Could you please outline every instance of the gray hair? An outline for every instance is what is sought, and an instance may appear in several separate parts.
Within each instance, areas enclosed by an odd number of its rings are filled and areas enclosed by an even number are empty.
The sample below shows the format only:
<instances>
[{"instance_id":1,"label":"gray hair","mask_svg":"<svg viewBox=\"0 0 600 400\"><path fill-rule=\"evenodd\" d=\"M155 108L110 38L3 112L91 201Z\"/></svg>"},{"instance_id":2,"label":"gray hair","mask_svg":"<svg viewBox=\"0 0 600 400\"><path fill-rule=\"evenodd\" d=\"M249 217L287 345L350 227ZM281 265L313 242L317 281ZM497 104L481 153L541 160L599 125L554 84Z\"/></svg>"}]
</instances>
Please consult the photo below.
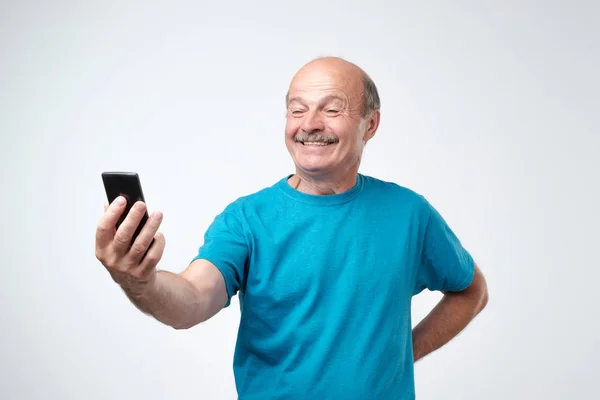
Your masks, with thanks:
<instances>
[{"instance_id":1,"label":"gray hair","mask_svg":"<svg viewBox=\"0 0 600 400\"><path fill-rule=\"evenodd\" d=\"M374 82L367 74L363 72L362 82L364 87L363 90L363 106L362 117L367 117L371 115L374 111L379 111L381 106L380 101L378 90Z\"/></svg>"}]
</instances>

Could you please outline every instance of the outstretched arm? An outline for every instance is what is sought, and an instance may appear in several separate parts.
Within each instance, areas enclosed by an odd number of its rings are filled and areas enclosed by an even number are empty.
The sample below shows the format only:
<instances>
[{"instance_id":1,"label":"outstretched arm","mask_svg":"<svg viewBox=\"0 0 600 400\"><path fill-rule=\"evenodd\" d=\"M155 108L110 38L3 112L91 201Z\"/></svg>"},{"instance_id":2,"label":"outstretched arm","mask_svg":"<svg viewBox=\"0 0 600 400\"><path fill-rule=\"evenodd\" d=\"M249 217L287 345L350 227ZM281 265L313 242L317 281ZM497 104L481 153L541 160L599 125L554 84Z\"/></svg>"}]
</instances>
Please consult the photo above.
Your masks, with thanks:
<instances>
[{"instance_id":1,"label":"outstretched arm","mask_svg":"<svg viewBox=\"0 0 600 400\"><path fill-rule=\"evenodd\" d=\"M167 271L157 271L151 283L144 285L133 284L129 285L122 283L121 286L129 298L137 308L161 322L176 329L188 329L211 318L223 308L227 301L227 294L223 277L217 268L207 260L199 259L192 262L183 272L178 274Z\"/></svg>"},{"instance_id":2,"label":"outstretched arm","mask_svg":"<svg viewBox=\"0 0 600 400\"><path fill-rule=\"evenodd\" d=\"M445 345L465 328L485 307L488 301L487 285L484 277L476 264L473 280L469 287L460 292L443 292L444 296L432 310L413 330L413 350L415 362Z\"/></svg>"},{"instance_id":3,"label":"outstretched arm","mask_svg":"<svg viewBox=\"0 0 600 400\"><path fill-rule=\"evenodd\" d=\"M137 308L165 324L177 329L189 328L212 317L227 304L228 297L223 276L214 264L204 259L196 259L180 274L163 271L157 271L156 267L161 259L165 246L165 237L157 232L162 220L162 213L158 212L153 213L132 246L129 246L134 232L139 224L147 206L142 202L138 202L133 206L120 227L116 229L117 221L124 211L125 199L119 198L110 205L105 204L105 212L97 226L96 237L96 256L106 268L115 282L119 284L129 298ZM153 238L155 242L151 245Z\"/></svg>"}]
</instances>

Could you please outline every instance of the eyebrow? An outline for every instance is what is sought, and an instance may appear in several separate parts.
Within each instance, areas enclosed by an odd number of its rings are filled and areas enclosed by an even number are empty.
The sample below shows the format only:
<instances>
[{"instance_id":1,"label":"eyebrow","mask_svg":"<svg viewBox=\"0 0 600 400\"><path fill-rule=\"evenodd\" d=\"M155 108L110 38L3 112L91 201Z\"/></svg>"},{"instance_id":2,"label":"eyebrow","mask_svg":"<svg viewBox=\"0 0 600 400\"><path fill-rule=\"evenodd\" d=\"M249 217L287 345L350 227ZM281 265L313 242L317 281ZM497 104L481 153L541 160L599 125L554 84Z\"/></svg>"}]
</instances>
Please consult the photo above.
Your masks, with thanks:
<instances>
[{"instance_id":1,"label":"eyebrow","mask_svg":"<svg viewBox=\"0 0 600 400\"><path fill-rule=\"evenodd\" d=\"M339 96L335 95L328 95L319 101L320 104L322 104L337 100L343 102L344 104L346 103L344 99ZM302 105L306 105L306 103L303 98L299 96L291 97L288 101L288 105L292 103L293 102L298 102L302 104Z\"/></svg>"}]
</instances>

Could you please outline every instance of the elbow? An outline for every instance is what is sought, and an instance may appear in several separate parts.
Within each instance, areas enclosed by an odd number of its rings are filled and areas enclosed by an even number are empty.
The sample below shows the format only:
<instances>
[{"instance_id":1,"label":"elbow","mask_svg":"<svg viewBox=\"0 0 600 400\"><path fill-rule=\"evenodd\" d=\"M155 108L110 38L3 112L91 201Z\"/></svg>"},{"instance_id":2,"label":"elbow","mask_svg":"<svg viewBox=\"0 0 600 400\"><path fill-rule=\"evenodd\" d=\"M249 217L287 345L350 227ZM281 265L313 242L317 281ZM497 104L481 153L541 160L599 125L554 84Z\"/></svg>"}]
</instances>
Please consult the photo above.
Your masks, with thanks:
<instances>
[{"instance_id":1,"label":"elbow","mask_svg":"<svg viewBox=\"0 0 600 400\"><path fill-rule=\"evenodd\" d=\"M480 304L478 312L479 313L485 309L489 301L489 294L487 286L487 284L484 284L484 286L482 290L482 296L481 294Z\"/></svg>"},{"instance_id":2,"label":"elbow","mask_svg":"<svg viewBox=\"0 0 600 400\"><path fill-rule=\"evenodd\" d=\"M176 324L169 325L175 330L187 330L194 327L195 326L201 322L203 322L204 321L201 321L197 322L187 322Z\"/></svg>"},{"instance_id":3,"label":"elbow","mask_svg":"<svg viewBox=\"0 0 600 400\"><path fill-rule=\"evenodd\" d=\"M186 330L191 328L192 327L188 324L174 324L170 326L175 330Z\"/></svg>"},{"instance_id":4,"label":"elbow","mask_svg":"<svg viewBox=\"0 0 600 400\"><path fill-rule=\"evenodd\" d=\"M198 312L201 308L197 305L190 307L190 308L195 310L191 312L187 315L187 318L179 321L175 323L170 324L171 327L176 330L185 330L190 329L204 322L208 319L204 314Z\"/></svg>"},{"instance_id":5,"label":"elbow","mask_svg":"<svg viewBox=\"0 0 600 400\"><path fill-rule=\"evenodd\" d=\"M475 294L478 301L478 306L475 312L478 314L485 309L488 304L489 300L489 294L487 282L485 278L477 266L475 268L476 272L474 281L472 285L473 292L477 293Z\"/></svg>"},{"instance_id":6,"label":"elbow","mask_svg":"<svg viewBox=\"0 0 600 400\"><path fill-rule=\"evenodd\" d=\"M471 309L475 317L487 307L489 300L489 295L487 283L485 278L476 264L473 280L467 288L460 292L450 294L454 296L458 295L464 299L467 299Z\"/></svg>"}]
</instances>

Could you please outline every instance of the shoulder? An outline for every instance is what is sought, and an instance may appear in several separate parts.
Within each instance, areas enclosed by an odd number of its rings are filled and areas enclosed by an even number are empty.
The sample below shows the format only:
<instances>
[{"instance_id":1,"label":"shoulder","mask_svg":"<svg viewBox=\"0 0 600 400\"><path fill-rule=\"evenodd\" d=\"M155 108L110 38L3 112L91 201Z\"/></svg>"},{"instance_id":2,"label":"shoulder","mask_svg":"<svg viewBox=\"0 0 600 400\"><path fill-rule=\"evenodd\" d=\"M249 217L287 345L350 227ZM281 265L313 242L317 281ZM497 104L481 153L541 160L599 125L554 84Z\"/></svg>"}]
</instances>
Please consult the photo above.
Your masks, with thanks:
<instances>
[{"instance_id":1,"label":"shoulder","mask_svg":"<svg viewBox=\"0 0 600 400\"><path fill-rule=\"evenodd\" d=\"M264 187L253 192L242 194L226 205L223 212L233 214L241 219L246 214L249 209L260 209L271 206L276 203L281 196L281 192L278 186L282 182L280 180L267 187Z\"/></svg>"},{"instance_id":2,"label":"shoulder","mask_svg":"<svg viewBox=\"0 0 600 400\"><path fill-rule=\"evenodd\" d=\"M396 203L400 203L405 206L411 206L419 209L428 208L429 204L424 195L410 188L395 182L389 181L366 175L361 175L363 180L364 189L368 196L378 199L384 200L387 199Z\"/></svg>"}]
</instances>

